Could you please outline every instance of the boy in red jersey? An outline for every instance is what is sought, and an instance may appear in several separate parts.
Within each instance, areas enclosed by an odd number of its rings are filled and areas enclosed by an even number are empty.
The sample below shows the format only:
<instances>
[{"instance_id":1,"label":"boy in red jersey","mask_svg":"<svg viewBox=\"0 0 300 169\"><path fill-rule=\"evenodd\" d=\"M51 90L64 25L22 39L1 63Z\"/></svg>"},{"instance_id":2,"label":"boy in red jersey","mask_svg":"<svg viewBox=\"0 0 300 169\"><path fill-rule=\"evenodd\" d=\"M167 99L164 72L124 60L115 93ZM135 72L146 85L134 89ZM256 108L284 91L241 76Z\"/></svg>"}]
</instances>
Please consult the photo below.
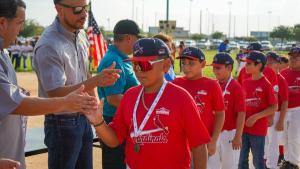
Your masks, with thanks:
<instances>
[{"instance_id":1,"label":"boy in red jersey","mask_svg":"<svg viewBox=\"0 0 300 169\"><path fill-rule=\"evenodd\" d=\"M129 169L164 169L168 168L177 169L189 169L190 165L190 155L192 153L195 169L206 169L207 153L206 143L210 142L210 137L201 119L195 103L192 97L183 89L165 80L163 75L169 70L171 63L170 58L170 51L164 42L155 38L141 39L135 43L133 57L129 59L132 63L136 75L141 84L128 90L124 96L113 120L109 125L104 124L101 113L101 107L96 113L92 113L87 116L91 122L95 127L97 134L108 146L114 147L126 140L125 153L125 161ZM181 98L177 100L173 98Z\"/></svg>"},{"instance_id":2,"label":"boy in red jersey","mask_svg":"<svg viewBox=\"0 0 300 169\"><path fill-rule=\"evenodd\" d=\"M202 76L202 70L205 66L206 62L205 60L205 56L201 50L197 48L191 47L186 47L182 52L180 56L177 58L181 60L181 66L183 71L185 75L184 77L176 78L173 83L182 87L189 92L196 102L200 115L212 138L211 142L208 145L208 155L211 156L216 153L216 148L217 142L219 135L222 130L224 122L225 116L224 109L224 105L221 88L217 81ZM210 166L210 157L208 161L208 166Z\"/></svg>"},{"instance_id":3,"label":"boy in red jersey","mask_svg":"<svg viewBox=\"0 0 300 169\"><path fill-rule=\"evenodd\" d=\"M240 154L239 163L239 169L248 169L249 167L248 159L250 148L253 156L253 164L256 169L265 169L264 157L265 135L266 137L268 126L268 117L274 113L277 109L277 102L274 91L270 83L262 73L266 62L266 58L264 54L258 51L252 51L246 58L246 72L253 76L249 79L245 80L243 84L243 88L246 94L246 120L244 129L242 137L242 146Z\"/></svg>"},{"instance_id":4,"label":"boy in red jersey","mask_svg":"<svg viewBox=\"0 0 300 169\"><path fill-rule=\"evenodd\" d=\"M289 97L287 117L284 133L285 145L284 143L285 151L284 155L285 161L280 169L285 169L289 168L298 169L297 163L298 165L300 162L300 130L299 132L300 124L299 120L300 118L300 47L295 47L290 50L289 55L289 67L281 72L282 76L287 80L289 91Z\"/></svg>"},{"instance_id":5,"label":"boy in red jersey","mask_svg":"<svg viewBox=\"0 0 300 169\"><path fill-rule=\"evenodd\" d=\"M219 53L214 56L212 65L213 67L213 71L222 89L225 106L225 121L217 146L217 150L216 154L211 157L214 165L209 167L212 169L238 169L238 160L242 143L242 134L244 126L245 118L245 95L240 85L237 81L232 78L232 73L234 61L228 53Z\"/></svg>"},{"instance_id":6,"label":"boy in red jersey","mask_svg":"<svg viewBox=\"0 0 300 169\"><path fill-rule=\"evenodd\" d=\"M268 129L265 146L266 167L270 169L276 169L279 155L279 152L277 148L279 146L280 136L281 136L279 132L284 130L284 123L286 115L288 103L288 86L286 81L283 76L279 73L279 69L281 61L280 57L277 53L273 52L269 52L266 54L267 58L267 67L271 68L277 74L278 84L279 89L278 92L278 109L275 113L274 117L273 118L273 123Z\"/></svg>"}]
</instances>

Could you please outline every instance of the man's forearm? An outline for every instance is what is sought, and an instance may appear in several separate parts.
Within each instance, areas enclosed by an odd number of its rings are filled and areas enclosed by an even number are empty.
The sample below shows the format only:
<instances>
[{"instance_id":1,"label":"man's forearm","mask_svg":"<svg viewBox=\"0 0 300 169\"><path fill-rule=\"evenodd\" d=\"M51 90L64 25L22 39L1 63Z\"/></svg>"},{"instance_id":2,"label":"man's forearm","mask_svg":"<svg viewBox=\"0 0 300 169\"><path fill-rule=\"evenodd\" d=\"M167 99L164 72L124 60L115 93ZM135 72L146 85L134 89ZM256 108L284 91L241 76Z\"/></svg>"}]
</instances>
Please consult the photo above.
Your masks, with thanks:
<instances>
[{"instance_id":1,"label":"man's forearm","mask_svg":"<svg viewBox=\"0 0 300 169\"><path fill-rule=\"evenodd\" d=\"M259 113L255 114L256 117L257 115L257 119L259 119L264 118L264 117L273 115L277 109L278 105L277 107L277 104L273 105L272 105L267 108Z\"/></svg>"},{"instance_id":2,"label":"man's forearm","mask_svg":"<svg viewBox=\"0 0 300 169\"><path fill-rule=\"evenodd\" d=\"M65 110L65 105L66 103L64 98L50 98L52 99L33 97L26 97L17 108L13 113L14 114L29 116L42 115L43 115L56 112L61 112Z\"/></svg>"},{"instance_id":3,"label":"man's forearm","mask_svg":"<svg viewBox=\"0 0 300 169\"><path fill-rule=\"evenodd\" d=\"M288 101L282 101L280 112L279 122L280 120L283 121L284 120L287 112L288 106Z\"/></svg>"},{"instance_id":4,"label":"man's forearm","mask_svg":"<svg viewBox=\"0 0 300 169\"><path fill-rule=\"evenodd\" d=\"M204 145L199 145L199 146L193 149L192 150L192 155L194 167L194 169L206 169L207 167L207 163L208 155L207 148L206 144L202 144Z\"/></svg>"}]
</instances>

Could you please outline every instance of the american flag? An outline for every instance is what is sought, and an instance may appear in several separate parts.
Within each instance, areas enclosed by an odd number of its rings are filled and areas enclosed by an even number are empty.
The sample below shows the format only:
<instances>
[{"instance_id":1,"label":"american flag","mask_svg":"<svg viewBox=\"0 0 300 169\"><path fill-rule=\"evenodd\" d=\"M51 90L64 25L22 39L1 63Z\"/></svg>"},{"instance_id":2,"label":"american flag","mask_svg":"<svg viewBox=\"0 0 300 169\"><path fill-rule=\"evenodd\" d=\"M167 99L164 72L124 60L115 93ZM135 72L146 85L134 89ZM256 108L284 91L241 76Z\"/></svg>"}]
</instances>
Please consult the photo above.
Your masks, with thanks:
<instances>
[{"instance_id":1,"label":"american flag","mask_svg":"<svg viewBox=\"0 0 300 169\"><path fill-rule=\"evenodd\" d=\"M90 45L90 55L93 59L94 63L94 65L96 68L99 64L102 58L105 54L107 50L107 45L105 40L101 32L95 19L91 10L89 11L88 30L87 34L88 33Z\"/></svg>"}]
</instances>

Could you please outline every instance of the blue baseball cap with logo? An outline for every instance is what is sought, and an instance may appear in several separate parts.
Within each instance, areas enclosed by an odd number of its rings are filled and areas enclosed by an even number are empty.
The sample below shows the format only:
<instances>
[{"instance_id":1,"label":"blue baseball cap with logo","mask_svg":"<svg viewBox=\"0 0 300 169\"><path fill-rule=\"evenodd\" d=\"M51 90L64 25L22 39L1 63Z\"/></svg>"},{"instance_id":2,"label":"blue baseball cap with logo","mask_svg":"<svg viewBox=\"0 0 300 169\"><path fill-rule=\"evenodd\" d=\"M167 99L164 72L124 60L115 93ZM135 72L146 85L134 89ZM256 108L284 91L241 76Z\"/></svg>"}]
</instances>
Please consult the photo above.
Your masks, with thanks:
<instances>
[{"instance_id":1,"label":"blue baseball cap with logo","mask_svg":"<svg viewBox=\"0 0 300 169\"><path fill-rule=\"evenodd\" d=\"M242 61L249 63L261 63L265 65L266 63L266 58L265 54L259 51L251 51L246 58L242 59Z\"/></svg>"},{"instance_id":2,"label":"blue baseball cap with logo","mask_svg":"<svg viewBox=\"0 0 300 169\"><path fill-rule=\"evenodd\" d=\"M227 65L232 65L234 64L234 60L232 58L228 53L224 52L219 52L221 53L216 54L213 59L213 61L211 65L212 66L216 67L224 65L226 66Z\"/></svg>"},{"instance_id":3,"label":"blue baseball cap with logo","mask_svg":"<svg viewBox=\"0 0 300 169\"><path fill-rule=\"evenodd\" d=\"M262 45L261 44L257 42L252 42L254 43L250 43L246 49L245 53L248 53L252 51L264 51L262 49Z\"/></svg>"},{"instance_id":4,"label":"blue baseball cap with logo","mask_svg":"<svg viewBox=\"0 0 300 169\"><path fill-rule=\"evenodd\" d=\"M169 58L170 56L170 51L166 44L161 40L156 38L141 38L143 39L139 39L134 45L133 50L133 57L125 60L126 61L148 61L160 59Z\"/></svg>"},{"instance_id":5,"label":"blue baseball cap with logo","mask_svg":"<svg viewBox=\"0 0 300 169\"><path fill-rule=\"evenodd\" d=\"M266 54L267 60L270 58L274 60L275 60L275 61L280 63L281 61L281 57L275 52L269 52Z\"/></svg>"},{"instance_id":6,"label":"blue baseball cap with logo","mask_svg":"<svg viewBox=\"0 0 300 169\"><path fill-rule=\"evenodd\" d=\"M202 61L205 60L205 56L201 49L194 47L188 47L184 48L179 57L176 58L179 59L185 59L183 58L192 59L198 59Z\"/></svg>"}]
</instances>

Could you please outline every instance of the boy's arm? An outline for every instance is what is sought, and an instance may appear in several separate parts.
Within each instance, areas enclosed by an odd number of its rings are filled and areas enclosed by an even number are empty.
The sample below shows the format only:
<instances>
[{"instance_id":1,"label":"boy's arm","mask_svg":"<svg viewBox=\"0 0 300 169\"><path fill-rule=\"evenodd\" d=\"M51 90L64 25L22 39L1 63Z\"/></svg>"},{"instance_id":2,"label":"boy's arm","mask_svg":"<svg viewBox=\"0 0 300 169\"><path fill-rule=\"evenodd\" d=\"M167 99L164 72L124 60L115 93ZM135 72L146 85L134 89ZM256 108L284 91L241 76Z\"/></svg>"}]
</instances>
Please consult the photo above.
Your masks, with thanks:
<instances>
[{"instance_id":1,"label":"boy's arm","mask_svg":"<svg viewBox=\"0 0 300 169\"><path fill-rule=\"evenodd\" d=\"M120 144L117 136L114 130L106 124L102 115L103 107L103 100L101 100L99 106L99 108L94 112L86 113L85 115L94 127L96 131L97 136L107 145L110 147L116 147Z\"/></svg>"},{"instance_id":2,"label":"boy's arm","mask_svg":"<svg viewBox=\"0 0 300 169\"><path fill-rule=\"evenodd\" d=\"M242 144L242 140L241 138L244 126L246 113L244 112L239 112L238 115L236 123L236 133L234 139L232 141L232 146L234 150L237 150L241 148Z\"/></svg>"},{"instance_id":3,"label":"boy's arm","mask_svg":"<svg viewBox=\"0 0 300 169\"><path fill-rule=\"evenodd\" d=\"M208 160L207 152L207 148L206 144L201 144L203 145L200 145L192 149L192 154L194 166L194 169L206 169L207 165L207 158Z\"/></svg>"},{"instance_id":4,"label":"boy's arm","mask_svg":"<svg viewBox=\"0 0 300 169\"><path fill-rule=\"evenodd\" d=\"M284 127L284 120L287 112L288 106L288 101L286 100L284 101L282 101L280 112L280 116L278 121L275 127L277 131L283 131Z\"/></svg>"},{"instance_id":5,"label":"boy's arm","mask_svg":"<svg viewBox=\"0 0 300 169\"><path fill-rule=\"evenodd\" d=\"M208 152L209 156L214 155L216 151L216 144L219 136L222 130L224 124L225 116L225 112L223 111L218 111L220 112L215 112L214 131L213 129L212 139L210 143L208 143Z\"/></svg>"},{"instance_id":6,"label":"boy's arm","mask_svg":"<svg viewBox=\"0 0 300 169\"><path fill-rule=\"evenodd\" d=\"M251 116L246 120L246 126L248 127L252 127L256 122L258 120L265 117L272 115L276 111L278 106L276 105L278 104L273 104L275 105L272 105L262 111Z\"/></svg>"}]
</instances>

